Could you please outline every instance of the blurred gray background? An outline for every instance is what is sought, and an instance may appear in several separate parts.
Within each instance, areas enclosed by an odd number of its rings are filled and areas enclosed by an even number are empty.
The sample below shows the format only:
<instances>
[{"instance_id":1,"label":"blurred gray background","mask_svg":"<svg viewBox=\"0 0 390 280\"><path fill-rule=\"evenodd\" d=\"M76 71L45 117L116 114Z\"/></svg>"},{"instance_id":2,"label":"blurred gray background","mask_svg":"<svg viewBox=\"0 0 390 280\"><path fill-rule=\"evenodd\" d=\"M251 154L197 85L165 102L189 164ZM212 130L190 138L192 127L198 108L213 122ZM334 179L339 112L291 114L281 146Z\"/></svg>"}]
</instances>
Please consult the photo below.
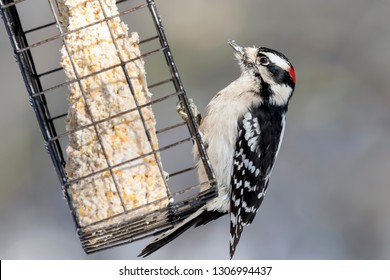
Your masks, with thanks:
<instances>
[{"instance_id":1,"label":"blurred gray background","mask_svg":"<svg viewBox=\"0 0 390 280\"><path fill-rule=\"evenodd\" d=\"M203 112L211 97L239 75L239 69L226 42L231 38L244 45L261 45L279 50L287 55L295 66L297 77L297 86L290 105L284 142L272 177L267 195L253 225L245 229L236 254L236 259L390 259L390 186L389 182L390 172L390 81L389 77L390 57L390 2L386 0L309 1L221 0L158 0L157 3L175 59L188 94ZM68 208L62 196L58 179L43 145L43 141L33 112L29 105L27 94L3 25L0 23L0 81L1 89L0 118L0 259L134 259L149 240L145 240L88 256L82 251ZM158 259L224 259L228 258L229 220L225 217L206 226L190 231L150 257ZM48 1L35 1L36 9L22 15L27 20L47 17L47 9L39 9L39 2L46 6ZM43 55L40 63L59 66L58 61L47 61Z\"/></svg>"}]
</instances>

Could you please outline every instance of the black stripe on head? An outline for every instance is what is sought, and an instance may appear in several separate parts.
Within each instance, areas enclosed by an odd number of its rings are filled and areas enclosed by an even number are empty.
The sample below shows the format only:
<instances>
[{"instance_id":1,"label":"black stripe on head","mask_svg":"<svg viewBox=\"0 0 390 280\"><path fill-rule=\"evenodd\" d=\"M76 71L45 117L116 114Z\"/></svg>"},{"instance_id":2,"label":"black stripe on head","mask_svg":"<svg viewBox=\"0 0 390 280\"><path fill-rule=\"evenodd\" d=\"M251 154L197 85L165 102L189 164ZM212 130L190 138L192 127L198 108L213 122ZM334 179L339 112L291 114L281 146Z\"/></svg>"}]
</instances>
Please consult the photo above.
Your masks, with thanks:
<instances>
[{"instance_id":1,"label":"black stripe on head","mask_svg":"<svg viewBox=\"0 0 390 280\"><path fill-rule=\"evenodd\" d=\"M290 66L292 65L288 58L283 54L275 50L264 47L260 47L259 50L259 54L263 52L268 53L272 53L284 59Z\"/></svg>"},{"instance_id":2,"label":"black stripe on head","mask_svg":"<svg viewBox=\"0 0 390 280\"><path fill-rule=\"evenodd\" d=\"M285 84L294 89L295 85L295 84L289 72L276 65L272 63L270 63L270 64L266 66L269 71L272 75L274 80L277 84Z\"/></svg>"}]
</instances>

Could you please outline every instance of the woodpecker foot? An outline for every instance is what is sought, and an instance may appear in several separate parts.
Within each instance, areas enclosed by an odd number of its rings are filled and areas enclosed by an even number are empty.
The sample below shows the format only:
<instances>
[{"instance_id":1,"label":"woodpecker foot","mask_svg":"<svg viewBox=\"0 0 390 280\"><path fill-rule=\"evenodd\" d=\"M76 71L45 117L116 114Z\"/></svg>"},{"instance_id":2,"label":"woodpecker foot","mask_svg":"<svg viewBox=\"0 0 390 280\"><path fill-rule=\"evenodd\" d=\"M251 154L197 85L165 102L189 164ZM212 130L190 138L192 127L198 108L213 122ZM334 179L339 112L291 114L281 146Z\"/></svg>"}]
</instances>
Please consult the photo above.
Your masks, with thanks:
<instances>
[{"instance_id":1,"label":"woodpecker foot","mask_svg":"<svg viewBox=\"0 0 390 280\"><path fill-rule=\"evenodd\" d=\"M195 118L195 120L199 127L202 118L200 113L197 108L192 99L190 99L192 98L188 99L189 103L190 110L191 110ZM178 113L183 120L188 123L189 119L189 117L187 114L186 110L185 110L181 101L178 101L177 106L176 104L176 109Z\"/></svg>"},{"instance_id":2,"label":"woodpecker foot","mask_svg":"<svg viewBox=\"0 0 390 280\"><path fill-rule=\"evenodd\" d=\"M169 177L170 175L168 172L164 171L163 170L163 174L166 181L169 181Z\"/></svg>"}]
</instances>

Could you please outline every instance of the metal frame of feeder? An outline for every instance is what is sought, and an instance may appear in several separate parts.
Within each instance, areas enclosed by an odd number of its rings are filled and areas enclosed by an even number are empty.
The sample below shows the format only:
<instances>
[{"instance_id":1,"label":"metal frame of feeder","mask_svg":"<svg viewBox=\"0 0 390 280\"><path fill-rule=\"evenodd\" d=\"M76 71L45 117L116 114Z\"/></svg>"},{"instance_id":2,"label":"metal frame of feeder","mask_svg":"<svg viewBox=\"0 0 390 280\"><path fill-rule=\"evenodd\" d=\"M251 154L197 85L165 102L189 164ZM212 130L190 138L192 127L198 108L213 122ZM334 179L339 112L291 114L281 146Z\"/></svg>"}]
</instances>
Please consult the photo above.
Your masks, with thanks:
<instances>
[{"instance_id":1,"label":"metal frame of feeder","mask_svg":"<svg viewBox=\"0 0 390 280\"><path fill-rule=\"evenodd\" d=\"M157 233L169 228L195 211L209 200L217 195L215 178L202 141L195 118L190 108L189 103L168 43L154 0L145 0L143 4L121 11L116 16L107 17L104 13L104 19L95 23L103 22L122 15L134 13L142 9L148 8L155 27L156 35L141 41L140 45L157 39L161 47L141 55L138 59L153 55L163 54L170 72L170 78L147 86L154 89L169 82L173 84L175 92L156 99L147 104L142 105L132 109L79 128L76 131L118 117L135 110L140 111L142 107L152 105L176 97L180 100L189 118L187 123L181 122L158 130L157 134L174 129L187 124L190 137L176 141L144 155L101 170L78 179L77 181L105 171L112 172L112 169L140 158L156 154L191 140L197 145L201 159L204 165L209 181L193 185L174 193L170 193L170 198L174 200L167 207L127 220L119 219L130 212L139 209L127 210L106 219L81 227L76 214L68 189L73 182L68 180L64 169L66 162L60 140L75 131L69 131L58 134L54 121L67 115L64 114L52 117L46 98L47 94L61 87L65 87L71 83L78 83L83 79L114 68L118 66L124 67L129 61L123 61L119 64L89 75L64 82L49 88L43 89L40 78L62 70L61 66L42 73L37 73L31 49L55 40L64 40L65 36L80 29L69 32L60 31L59 35L53 36L29 45L26 34L41 30L54 25L60 28L53 0L48 0L48 4L54 17L54 21L24 31L18 12L18 4L28 0L0 0L0 11L18 64L33 108L44 139L45 146L50 156L62 186L63 192L68 202L77 230L83 248L86 253L90 253L132 242ZM175 201L174 198L194 190L199 190L202 184L211 184L211 189L189 196L182 200ZM169 175L173 176L194 170L196 166L181 169ZM98 226L108 220L115 221L108 226ZM133 93L130 79L126 76L129 87ZM132 2L132 0L118 0L117 3ZM148 133L145 123L140 112L146 133ZM161 176L163 172L160 164ZM110 25L106 25L111 29Z\"/></svg>"}]
</instances>

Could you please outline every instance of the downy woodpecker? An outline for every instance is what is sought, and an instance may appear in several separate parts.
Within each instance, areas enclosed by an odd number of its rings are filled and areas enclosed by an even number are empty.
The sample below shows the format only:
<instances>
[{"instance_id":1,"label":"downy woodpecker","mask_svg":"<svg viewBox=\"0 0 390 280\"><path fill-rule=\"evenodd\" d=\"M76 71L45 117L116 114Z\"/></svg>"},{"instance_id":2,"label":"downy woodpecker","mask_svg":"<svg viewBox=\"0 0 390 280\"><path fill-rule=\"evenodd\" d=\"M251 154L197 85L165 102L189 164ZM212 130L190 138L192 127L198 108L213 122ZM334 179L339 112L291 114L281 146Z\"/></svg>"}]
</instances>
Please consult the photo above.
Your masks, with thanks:
<instances>
[{"instance_id":1,"label":"downy woodpecker","mask_svg":"<svg viewBox=\"0 0 390 280\"><path fill-rule=\"evenodd\" d=\"M285 118L289 101L294 90L296 80L294 69L286 56L277 51L263 47L241 47L233 41L228 42L234 50L241 69L241 74L239 78L215 95L207 107L206 113L200 124L200 130L209 158L217 179L218 196L212 199L177 225L163 233L154 240L141 252L140 256L147 256L162 247L193 226L203 225L226 214L230 215L230 257L233 257L244 226L251 224L262 202L268 186L269 180L283 137L285 126ZM201 183L208 180L202 164L198 159L198 174ZM194 149L195 158L199 157Z\"/></svg>"}]
</instances>

